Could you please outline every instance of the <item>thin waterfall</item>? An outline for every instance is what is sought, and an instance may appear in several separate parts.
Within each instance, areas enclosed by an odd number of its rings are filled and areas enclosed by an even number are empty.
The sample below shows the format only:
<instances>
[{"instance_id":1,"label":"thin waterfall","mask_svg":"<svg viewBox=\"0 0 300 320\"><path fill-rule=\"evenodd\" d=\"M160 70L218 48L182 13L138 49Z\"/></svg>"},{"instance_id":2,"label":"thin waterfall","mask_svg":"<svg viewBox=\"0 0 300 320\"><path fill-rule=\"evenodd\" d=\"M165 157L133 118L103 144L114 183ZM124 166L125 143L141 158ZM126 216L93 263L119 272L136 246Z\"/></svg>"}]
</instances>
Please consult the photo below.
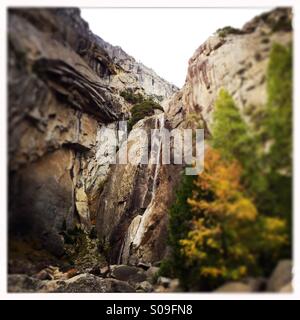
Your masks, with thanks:
<instances>
[{"instance_id":1,"label":"thin waterfall","mask_svg":"<svg viewBox=\"0 0 300 320\"><path fill-rule=\"evenodd\" d=\"M151 199L149 204L147 208L142 216L138 216L133 219L128 229L127 228L127 233L123 242L118 259L118 263L126 263L128 258L126 255L128 255L131 245L138 247L141 242L143 235L145 232L145 221L148 215L151 210L154 203L155 194L157 189L157 182L161 165L162 138L161 136L164 126L165 122L164 113L163 113L156 116L155 121L154 129L160 129L159 136L157 153L155 155L156 159L155 164L150 164L151 166L155 166L152 184L151 195ZM145 197L147 193L146 190Z\"/></svg>"},{"instance_id":2,"label":"thin waterfall","mask_svg":"<svg viewBox=\"0 0 300 320\"><path fill-rule=\"evenodd\" d=\"M155 192L157 188L157 181L161 164L161 155L162 143L162 139L161 134L159 137L159 143L157 157L157 163L155 166L155 170L153 179L152 194L151 203L155 195ZM157 117L155 127L157 128L155 129L160 129L160 134L162 133L162 129L164 128L164 112Z\"/></svg>"}]
</instances>

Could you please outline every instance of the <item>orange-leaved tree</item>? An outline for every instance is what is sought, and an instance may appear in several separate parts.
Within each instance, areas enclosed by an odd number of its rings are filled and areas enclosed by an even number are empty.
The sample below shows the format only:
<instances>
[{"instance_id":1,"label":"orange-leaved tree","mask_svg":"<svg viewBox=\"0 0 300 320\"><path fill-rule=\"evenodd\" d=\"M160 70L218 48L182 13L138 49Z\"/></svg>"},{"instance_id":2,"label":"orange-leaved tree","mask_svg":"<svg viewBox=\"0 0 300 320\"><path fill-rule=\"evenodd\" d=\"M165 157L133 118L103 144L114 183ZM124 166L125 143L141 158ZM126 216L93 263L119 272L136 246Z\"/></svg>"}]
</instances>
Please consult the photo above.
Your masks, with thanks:
<instances>
[{"instance_id":1,"label":"orange-leaved tree","mask_svg":"<svg viewBox=\"0 0 300 320\"><path fill-rule=\"evenodd\" d=\"M257 264L261 248L275 250L286 242L284 221L280 219L260 216L252 200L246 196L240 181L242 169L238 162L234 160L223 160L217 150L207 149L205 157L205 165L203 173L199 174L194 183L194 189L191 196L188 200L193 216L191 227L186 238L180 240L181 250L186 262L186 267L197 271L193 286L197 286L202 289L211 289L227 280L237 280L250 275L259 274L260 270Z\"/></svg>"}]
</instances>

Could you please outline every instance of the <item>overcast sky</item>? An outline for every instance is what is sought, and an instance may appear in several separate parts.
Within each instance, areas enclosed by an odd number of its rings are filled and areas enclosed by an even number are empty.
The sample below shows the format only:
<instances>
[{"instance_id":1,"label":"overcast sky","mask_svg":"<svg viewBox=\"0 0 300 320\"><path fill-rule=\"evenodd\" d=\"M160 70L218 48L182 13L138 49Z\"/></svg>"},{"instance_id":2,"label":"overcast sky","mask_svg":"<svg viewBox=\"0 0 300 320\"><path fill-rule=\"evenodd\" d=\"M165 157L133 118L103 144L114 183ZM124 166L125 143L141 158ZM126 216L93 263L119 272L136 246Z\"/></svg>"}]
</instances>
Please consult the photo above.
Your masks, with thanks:
<instances>
[{"instance_id":1,"label":"overcast sky","mask_svg":"<svg viewBox=\"0 0 300 320\"><path fill-rule=\"evenodd\" d=\"M219 28L229 25L237 28L241 27L253 17L263 12L271 10L268 8L234 9L229 8L223 9L206 8L196 9L131 9L129 8L121 9L86 8L81 10L82 17L88 22L92 31L111 44L121 46L124 50L138 61L155 70L158 75L181 88L184 83L187 71L188 61L198 47L212 34Z\"/></svg>"}]
</instances>

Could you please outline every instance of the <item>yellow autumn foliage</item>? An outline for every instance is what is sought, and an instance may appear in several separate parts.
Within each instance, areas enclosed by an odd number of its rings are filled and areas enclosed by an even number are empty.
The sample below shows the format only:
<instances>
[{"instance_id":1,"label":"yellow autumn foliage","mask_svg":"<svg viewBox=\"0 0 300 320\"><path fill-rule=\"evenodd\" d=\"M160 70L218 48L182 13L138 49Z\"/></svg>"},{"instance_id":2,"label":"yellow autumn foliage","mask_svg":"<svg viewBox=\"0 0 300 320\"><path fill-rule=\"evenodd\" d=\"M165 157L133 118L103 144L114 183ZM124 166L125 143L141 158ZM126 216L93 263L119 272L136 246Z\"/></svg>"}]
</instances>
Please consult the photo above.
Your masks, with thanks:
<instances>
[{"instance_id":1,"label":"yellow autumn foliage","mask_svg":"<svg viewBox=\"0 0 300 320\"><path fill-rule=\"evenodd\" d=\"M286 240L283 230L285 226L284 221L278 218L260 217L255 205L252 200L246 196L240 181L242 169L236 160L229 162L222 159L218 151L211 149L206 150L204 170L194 181L195 186L192 195L188 200L191 209L194 214L194 218L191 223L191 229L186 239L180 241L182 253L186 258L188 264L192 267L198 266L200 276L209 279L237 280L255 272L256 266L256 260L260 246L265 247L270 241L276 246L282 245Z\"/></svg>"}]
</instances>

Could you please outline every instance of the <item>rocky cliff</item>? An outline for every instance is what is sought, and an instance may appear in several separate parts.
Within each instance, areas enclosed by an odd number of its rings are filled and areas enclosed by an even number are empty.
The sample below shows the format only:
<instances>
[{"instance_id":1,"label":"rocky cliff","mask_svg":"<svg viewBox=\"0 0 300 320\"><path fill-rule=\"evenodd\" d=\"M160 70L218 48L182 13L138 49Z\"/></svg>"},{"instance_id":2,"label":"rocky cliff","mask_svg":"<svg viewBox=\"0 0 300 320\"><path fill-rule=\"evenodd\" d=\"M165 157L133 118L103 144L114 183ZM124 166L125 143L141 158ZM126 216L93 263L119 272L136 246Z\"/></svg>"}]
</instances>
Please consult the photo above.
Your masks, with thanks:
<instances>
[{"instance_id":1,"label":"rocky cliff","mask_svg":"<svg viewBox=\"0 0 300 320\"><path fill-rule=\"evenodd\" d=\"M161 102L176 92L177 88L159 77L153 71L138 63L120 48L116 48L105 42L90 31L88 25L81 17L79 9L55 9L51 10L27 9L15 9L9 11L8 28L9 58L8 72L9 98L9 172L10 178L9 215L11 239L24 237L32 243L58 257L63 256L65 252L65 233L79 225L85 230L90 230L94 223L100 195L109 169L109 158L98 152L102 146L100 141L104 125L116 131L118 120L128 119L131 105L119 95L125 90L131 90Z\"/></svg>"},{"instance_id":2,"label":"rocky cliff","mask_svg":"<svg viewBox=\"0 0 300 320\"><path fill-rule=\"evenodd\" d=\"M277 9L253 19L240 30L227 27L219 30L197 49L189 62L186 83L180 91L156 75L152 70L137 62L120 48L111 45L89 31L87 23L82 20L78 9L28 10L9 10L9 64L8 68L9 92L9 162L10 188L9 197L10 253L10 272L15 273L24 272L24 267L18 265L17 261L30 260L34 273L48 262L57 263L57 258L65 258L68 246L78 235L73 231L79 226L85 232L92 232L92 239L97 238L109 263L132 265L155 263L163 259L167 252L168 209L173 202L175 192L183 166L154 164L144 165L109 165L109 156L105 157L99 151L103 146L101 138L104 125L117 131L117 120L129 119L131 106L120 94L126 89L161 102L165 111L139 121L134 128L144 128L150 136L151 129L194 128L200 120L209 139L214 103L220 88L226 88L233 97L246 118L257 111L256 107L266 102L266 70L272 43L277 42L285 45L291 42L292 35L290 27L291 11L287 9ZM128 138L130 149L139 138L133 129ZM42 265L37 264L32 252L40 251ZM26 239L26 250L18 244L20 239Z\"/></svg>"}]
</instances>

